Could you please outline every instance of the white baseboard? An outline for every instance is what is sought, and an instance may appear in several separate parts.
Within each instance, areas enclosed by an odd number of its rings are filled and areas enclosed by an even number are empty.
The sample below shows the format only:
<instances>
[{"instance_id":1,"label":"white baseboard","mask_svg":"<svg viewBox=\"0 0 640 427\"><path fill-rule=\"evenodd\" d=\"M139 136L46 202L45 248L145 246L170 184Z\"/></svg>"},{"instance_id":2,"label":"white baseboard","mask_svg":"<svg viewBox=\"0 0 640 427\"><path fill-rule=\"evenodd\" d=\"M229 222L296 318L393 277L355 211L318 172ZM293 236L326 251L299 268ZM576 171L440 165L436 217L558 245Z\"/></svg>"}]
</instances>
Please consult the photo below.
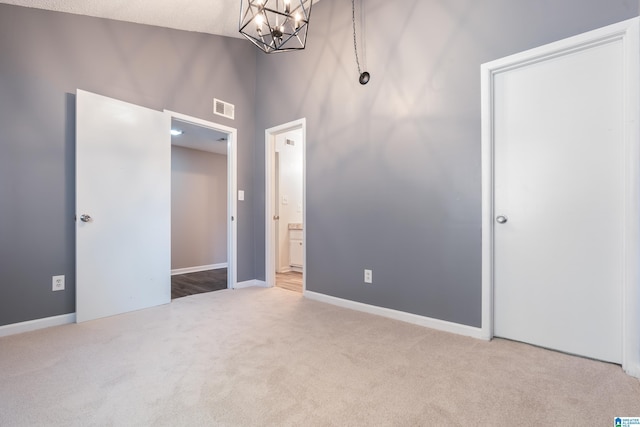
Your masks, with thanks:
<instances>
[{"instance_id":1,"label":"white baseboard","mask_svg":"<svg viewBox=\"0 0 640 427\"><path fill-rule=\"evenodd\" d=\"M276 272L279 273L283 273L294 272L303 273L303 269L302 267L290 266L285 266L287 267L282 267Z\"/></svg>"},{"instance_id":2,"label":"white baseboard","mask_svg":"<svg viewBox=\"0 0 640 427\"><path fill-rule=\"evenodd\" d=\"M190 267L177 269L171 269L171 276L196 272L211 270L225 268L229 265L226 263L217 263L219 264L214 264L199 266Z\"/></svg>"},{"instance_id":3,"label":"white baseboard","mask_svg":"<svg viewBox=\"0 0 640 427\"><path fill-rule=\"evenodd\" d=\"M402 321L409 323L434 329L484 340L481 328L472 327L455 323L427 317L391 309L362 303L326 295L310 291L304 291L303 295L310 299L354 310Z\"/></svg>"},{"instance_id":4,"label":"white baseboard","mask_svg":"<svg viewBox=\"0 0 640 427\"><path fill-rule=\"evenodd\" d=\"M76 322L76 313L70 313L68 314L61 315L45 318L32 320L23 322L0 326L0 337L12 335L61 325L68 324Z\"/></svg>"},{"instance_id":5,"label":"white baseboard","mask_svg":"<svg viewBox=\"0 0 640 427\"><path fill-rule=\"evenodd\" d=\"M640 379L640 365L636 364L633 365L624 367L624 371L629 375L634 377Z\"/></svg>"},{"instance_id":6,"label":"white baseboard","mask_svg":"<svg viewBox=\"0 0 640 427\"><path fill-rule=\"evenodd\" d=\"M264 281L253 279L254 280L250 280L236 283L234 289L239 289L251 287L264 287L264 288L268 287L265 281Z\"/></svg>"}]
</instances>

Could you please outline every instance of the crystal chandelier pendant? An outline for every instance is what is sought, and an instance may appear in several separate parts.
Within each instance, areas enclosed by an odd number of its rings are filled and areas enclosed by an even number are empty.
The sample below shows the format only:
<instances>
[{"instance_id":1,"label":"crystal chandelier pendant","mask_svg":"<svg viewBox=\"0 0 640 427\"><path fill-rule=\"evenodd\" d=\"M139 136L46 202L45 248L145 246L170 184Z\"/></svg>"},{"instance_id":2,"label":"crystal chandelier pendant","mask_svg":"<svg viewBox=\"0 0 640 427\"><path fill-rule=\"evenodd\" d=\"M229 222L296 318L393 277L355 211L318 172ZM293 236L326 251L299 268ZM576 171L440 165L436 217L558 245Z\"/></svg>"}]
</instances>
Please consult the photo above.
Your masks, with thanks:
<instances>
[{"instance_id":1,"label":"crystal chandelier pendant","mask_svg":"<svg viewBox=\"0 0 640 427\"><path fill-rule=\"evenodd\" d=\"M239 29L240 33L266 53L300 50L305 48L308 27L312 4L312 0L241 0L241 7Z\"/></svg>"}]
</instances>

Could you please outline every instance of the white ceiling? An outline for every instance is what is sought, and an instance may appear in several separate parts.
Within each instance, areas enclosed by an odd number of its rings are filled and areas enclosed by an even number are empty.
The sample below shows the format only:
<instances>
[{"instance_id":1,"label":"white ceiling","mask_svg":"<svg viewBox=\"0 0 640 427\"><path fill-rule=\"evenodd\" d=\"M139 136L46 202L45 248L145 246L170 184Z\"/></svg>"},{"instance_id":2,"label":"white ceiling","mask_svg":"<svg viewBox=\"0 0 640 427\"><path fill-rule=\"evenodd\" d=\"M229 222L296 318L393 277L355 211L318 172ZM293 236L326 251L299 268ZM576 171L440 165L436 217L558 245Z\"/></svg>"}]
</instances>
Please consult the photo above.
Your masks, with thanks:
<instances>
[{"instance_id":1,"label":"white ceiling","mask_svg":"<svg viewBox=\"0 0 640 427\"><path fill-rule=\"evenodd\" d=\"M241 0L0 0L2 3L104 18L165 27L176 29L206 33L242 38L238 31Z\"/></svg>"},{"instance_id":2,"label":"white ceiling","mask_svg":"<svg viewBox=\"0 0 640 427\"><path fill-rule=\"evenodd\" d=\"M170 137L172 145L203 151L226 155L227 153L227 134L216 130L185 122L174 119L172 119L171 128L183 131L182 135Z\"/></svg>"}]
</instances>

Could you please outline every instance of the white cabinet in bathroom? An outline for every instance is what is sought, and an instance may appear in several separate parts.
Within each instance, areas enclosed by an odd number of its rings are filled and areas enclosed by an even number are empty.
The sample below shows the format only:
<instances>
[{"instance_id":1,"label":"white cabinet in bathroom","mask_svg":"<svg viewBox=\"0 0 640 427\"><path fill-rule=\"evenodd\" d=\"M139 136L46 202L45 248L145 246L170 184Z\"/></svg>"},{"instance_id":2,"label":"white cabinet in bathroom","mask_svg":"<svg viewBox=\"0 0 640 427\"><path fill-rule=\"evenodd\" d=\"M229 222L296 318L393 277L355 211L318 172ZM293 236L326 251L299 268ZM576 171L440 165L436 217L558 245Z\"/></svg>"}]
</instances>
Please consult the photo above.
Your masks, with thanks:
<instances>
[{"instance_id":1,"label":"white cabinet in bathroom","mask_svg":"<svg viewBox=\"0 0 640 427\"><path fill-rule=\"evenodd\" d=\"M295 267L302 268L304 263L303 248L303 229L289 229L289 262L290 266Z\"/></svg>"}]
</instances>

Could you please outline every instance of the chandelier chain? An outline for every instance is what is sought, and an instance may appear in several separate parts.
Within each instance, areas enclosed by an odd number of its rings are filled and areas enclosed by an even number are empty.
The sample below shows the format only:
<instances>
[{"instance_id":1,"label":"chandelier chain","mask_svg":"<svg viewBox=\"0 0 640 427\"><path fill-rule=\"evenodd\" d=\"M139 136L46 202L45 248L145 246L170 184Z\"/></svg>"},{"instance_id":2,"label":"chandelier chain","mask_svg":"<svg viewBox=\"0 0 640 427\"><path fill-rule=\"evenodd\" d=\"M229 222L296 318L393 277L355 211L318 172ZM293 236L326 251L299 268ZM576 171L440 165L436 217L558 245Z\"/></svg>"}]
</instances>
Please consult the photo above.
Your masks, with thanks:
<instances>
[{"instance_id":1,"label":"chandelier chain","mask_svg":"<svg viewBox=\"0 0 640 427\"><path fill-rule=\"evenodd\" d=\"M361 69L359 60L357 47L356 30L355 9L355 0L352 0L352 13L353 35L353 40L355 56L357 66L358 70L358 73L361 74Z\"/></svg>"}]
</instances>

